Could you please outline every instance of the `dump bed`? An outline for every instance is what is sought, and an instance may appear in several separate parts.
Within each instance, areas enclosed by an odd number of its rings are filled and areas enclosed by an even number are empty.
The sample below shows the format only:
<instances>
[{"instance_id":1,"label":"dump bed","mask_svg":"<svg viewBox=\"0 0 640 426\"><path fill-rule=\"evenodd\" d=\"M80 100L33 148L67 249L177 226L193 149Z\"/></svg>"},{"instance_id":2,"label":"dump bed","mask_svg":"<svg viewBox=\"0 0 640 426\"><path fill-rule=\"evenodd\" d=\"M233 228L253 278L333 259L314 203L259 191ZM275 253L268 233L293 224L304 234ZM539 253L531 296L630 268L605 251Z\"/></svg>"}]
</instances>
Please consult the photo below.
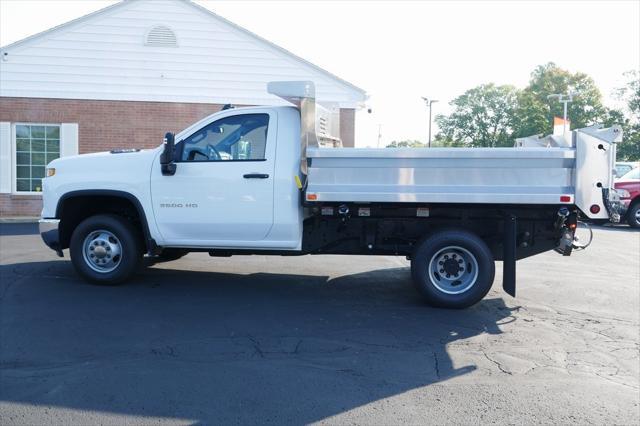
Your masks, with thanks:
<instances>
[{"instance_id":1,"label":"dump bed","mask_svg":"<svg viewBox=\"0 0 640 426\"><path fill-rule=\"evenodd\" d=\"M413 203L511 204L563 204L576 205L591 219L609 219L612 214L610 207L614 195L612 170L615 159L615 144L622 140L622 130L617 126L606 128L593 126L572 131L570 147L456 148L332 149L309 147L306 152L307 176L305 198L306 202Z\"/></svg>"}]
</instances>

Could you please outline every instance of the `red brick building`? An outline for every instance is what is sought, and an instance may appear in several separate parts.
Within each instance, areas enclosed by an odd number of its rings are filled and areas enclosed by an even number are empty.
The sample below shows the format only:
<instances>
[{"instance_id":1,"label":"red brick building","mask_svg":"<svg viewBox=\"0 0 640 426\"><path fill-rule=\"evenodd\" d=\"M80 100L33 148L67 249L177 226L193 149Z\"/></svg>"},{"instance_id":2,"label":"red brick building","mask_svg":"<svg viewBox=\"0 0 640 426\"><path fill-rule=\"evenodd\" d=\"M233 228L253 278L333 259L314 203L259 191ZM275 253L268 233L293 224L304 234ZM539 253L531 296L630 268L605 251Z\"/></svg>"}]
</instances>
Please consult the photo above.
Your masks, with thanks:
<instances>
[{"instance_id":1,"label":"red brick building","mask_svg":"<svg viewBox=\"0 0 640 426\"><path fill-rule=\"evenodd\" d=\"M249 105L282 105L283 101L266 93L266 82L281 80L310 80L315 82L318 102L335 116L333 133L339 135L345 147L354 145L355 110L367 99L364 91L250 32L187 0L128 0L4 47L0 49L0 216L37 216L41 208L40 186L46 163L60 156L130 147L147 148L159 145L165 132L181 130L190 124L221 109L224 104Z\"/></svg>"}]
</instances>

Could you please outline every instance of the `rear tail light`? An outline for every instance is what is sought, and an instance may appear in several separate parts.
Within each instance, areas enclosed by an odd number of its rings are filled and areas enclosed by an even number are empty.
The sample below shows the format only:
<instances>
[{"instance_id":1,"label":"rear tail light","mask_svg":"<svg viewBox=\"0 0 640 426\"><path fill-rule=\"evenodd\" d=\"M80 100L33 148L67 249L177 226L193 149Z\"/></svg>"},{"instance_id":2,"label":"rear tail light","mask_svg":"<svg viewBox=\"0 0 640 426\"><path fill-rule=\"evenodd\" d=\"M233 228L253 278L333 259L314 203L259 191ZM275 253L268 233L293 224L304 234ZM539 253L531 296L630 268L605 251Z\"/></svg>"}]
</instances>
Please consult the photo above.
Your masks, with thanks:
<instances>
[{"instance_id":1,"label":"rear tail light","mask_svg":"<svg viewBox=\"0 0 640 426\"><path fill-rule=\"evenodd\" d=\"M600 212L601 209L599 205L595 204L590 207L590 211L592 214L596 214Z\"/></svg>"},{"instance_id":2,"label":"rear tail light","mask_svg":"<svg viewBox=\"0 0 640 426\"><path fill-rule=\"evenodd\" d=\"M561 196L560 197L560 202L569 202L571 201L571 197L567 195L563 195Z\"/></svg>"}]
</instances>

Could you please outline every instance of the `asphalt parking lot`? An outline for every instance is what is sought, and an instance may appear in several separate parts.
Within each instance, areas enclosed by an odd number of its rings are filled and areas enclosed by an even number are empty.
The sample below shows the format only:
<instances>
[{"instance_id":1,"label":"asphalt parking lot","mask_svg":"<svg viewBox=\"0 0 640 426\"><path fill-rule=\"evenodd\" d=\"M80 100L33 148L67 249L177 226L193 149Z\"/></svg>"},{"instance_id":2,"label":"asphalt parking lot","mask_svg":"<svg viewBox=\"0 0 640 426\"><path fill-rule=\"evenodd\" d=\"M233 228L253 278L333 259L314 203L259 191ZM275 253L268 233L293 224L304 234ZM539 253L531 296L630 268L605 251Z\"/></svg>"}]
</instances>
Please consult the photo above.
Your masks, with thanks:
<instances>
[{"instance_id":1,"label":"asphalt parking lot","mask_svg":"<svg viewBox=\"0 0 640 426\"><path fill-rule=\"evenodd\" d=\"M640 418L639 363L640 341L640 234L625 227L596 229L593 246L566 259L552 252L518 262L518 298L502 293L500 272L488 298L471 309L456 312L425 307L410 283L408 264L403 258L322 256L209 258L205 253L145 269L134 282L118 287L95 287L78 280L67 257L59 259L41 243L33 225L1 224L0 241L0 424L294 424L320 422L329 424L468 423L638 424Z\"/></svg>"}]
</instances>

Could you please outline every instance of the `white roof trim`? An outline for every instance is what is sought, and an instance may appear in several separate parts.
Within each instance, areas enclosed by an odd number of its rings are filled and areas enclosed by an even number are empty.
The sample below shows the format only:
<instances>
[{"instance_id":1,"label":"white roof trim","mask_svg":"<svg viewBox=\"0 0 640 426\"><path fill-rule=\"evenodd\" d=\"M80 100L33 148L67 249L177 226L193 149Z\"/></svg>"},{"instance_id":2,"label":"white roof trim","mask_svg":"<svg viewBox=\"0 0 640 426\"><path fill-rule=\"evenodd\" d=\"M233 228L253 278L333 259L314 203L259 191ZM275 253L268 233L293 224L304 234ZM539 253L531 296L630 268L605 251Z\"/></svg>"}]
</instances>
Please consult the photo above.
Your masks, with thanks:
<instances>
[{"instance_id":1,"label":"white roof trim","mask_svg":"<svg viewBox=\"0 0 640 426\"><path fill-rule=\"evenodd\" d=\"M197 10L227 25L233 29L242 33L295 60L325 75L336 82L345 86L351 90L358 92L362 97L362 103L366 100L367 96L366 91L314 64L275 44L248 30L230 21L200 5L196 4L189 0L176 0ZM122 0L120 2L83 16L35 34L5 46L0 47L2 51L19 48L31 42L35 41L73 26L81 24L95 17L108 14L116 11L121 8L138 0Z\"/></svg>"},{"instance_id":2,"label":"white roof trim","mask_svg":"<svg viewBox=\"0 0 640 426\"><path fill-rule=\"evenodd\" d=\"M118 9L129 2L128 0L123 0L123 1L77 18L32 35L5 46L1 46L0 50L5 50L19 48L28 43L58 32L63 29L66 29L77 25L97 16L105 15Z\"/></svg>"}]
</instances>

